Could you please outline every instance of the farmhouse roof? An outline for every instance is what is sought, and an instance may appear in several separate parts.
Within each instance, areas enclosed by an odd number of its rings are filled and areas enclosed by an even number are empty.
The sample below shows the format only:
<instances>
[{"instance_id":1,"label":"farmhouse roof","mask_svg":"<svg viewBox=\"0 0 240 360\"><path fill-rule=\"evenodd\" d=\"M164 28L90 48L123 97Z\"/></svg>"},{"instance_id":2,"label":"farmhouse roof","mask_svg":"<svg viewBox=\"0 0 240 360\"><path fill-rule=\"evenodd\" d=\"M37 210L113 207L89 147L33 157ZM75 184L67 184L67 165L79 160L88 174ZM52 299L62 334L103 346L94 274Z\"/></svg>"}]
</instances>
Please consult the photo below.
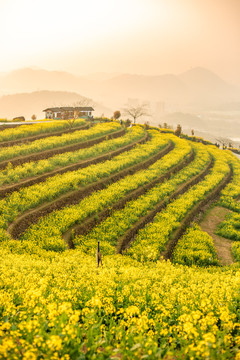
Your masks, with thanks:
<instances>
[{"instance_id":1,"label":"farmhouse roof","mask_svg":"<svg viewBox=\"0 0 240 360\"><path fill-rule=\"evenodd\" d=\"M51 108L48 108L42 111L46 112L44 111L50 111L57 112L61 111L59 107L55 107Z\"/></svg>"},{"instance_id":2,"label":"farmhouse roof","mask_svg":"<svg viewBox=\"0 0 240 360\"><path fill-rule=\"evenodd\" d=\"M60 107L60 110L63 111L74 111L74 107Z\"/></svg>"},{"instance_id":3,"label":"farmhouse roof","mask_svg":"<svg viewBox=\"0 0 240 360\"><path fill-rule=\"evenodd\" d=\"M52 108L48 108L42 111L45 111L43 112L50 111L56 112L67 111L93 111L95 110L91 107L54 107Z\"/></svg>"},{"instance_id":4,"label":"farmhouse roof","mask_svg":"<svg viewBox=\"0 0 240 360\"><path fill-rule=\"evenodd\" d=\"M95 110L91 107L75 107L74 110L83 111L93 111Z\"/></svg>"}]
</instances>

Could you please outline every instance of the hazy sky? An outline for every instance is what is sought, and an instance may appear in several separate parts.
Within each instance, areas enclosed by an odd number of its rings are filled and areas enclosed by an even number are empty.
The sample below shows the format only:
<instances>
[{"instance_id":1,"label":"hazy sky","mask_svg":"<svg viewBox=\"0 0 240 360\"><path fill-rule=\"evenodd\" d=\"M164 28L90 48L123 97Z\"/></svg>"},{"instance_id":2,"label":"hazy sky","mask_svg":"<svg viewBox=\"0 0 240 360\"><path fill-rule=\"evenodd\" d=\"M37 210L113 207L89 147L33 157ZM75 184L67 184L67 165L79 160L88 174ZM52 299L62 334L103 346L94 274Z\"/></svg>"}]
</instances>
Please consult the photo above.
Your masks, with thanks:
<instances>
[{"instance_id":1,"label":"hazy sky","mask_svg":"<svg viewBox=\"0 0 240 360\"><path fill-rule=\"evenodd\" d=\"M214 71L227 80L236 83L240 83L240 0L66 0L0 0L0 42L1 46L0 67L0 73L23 67L35 66L51 70L64 70L80 75L95 72L118 72L146 74L180 73L196 66L202 66Z\"/></svg>"}]
</instances>

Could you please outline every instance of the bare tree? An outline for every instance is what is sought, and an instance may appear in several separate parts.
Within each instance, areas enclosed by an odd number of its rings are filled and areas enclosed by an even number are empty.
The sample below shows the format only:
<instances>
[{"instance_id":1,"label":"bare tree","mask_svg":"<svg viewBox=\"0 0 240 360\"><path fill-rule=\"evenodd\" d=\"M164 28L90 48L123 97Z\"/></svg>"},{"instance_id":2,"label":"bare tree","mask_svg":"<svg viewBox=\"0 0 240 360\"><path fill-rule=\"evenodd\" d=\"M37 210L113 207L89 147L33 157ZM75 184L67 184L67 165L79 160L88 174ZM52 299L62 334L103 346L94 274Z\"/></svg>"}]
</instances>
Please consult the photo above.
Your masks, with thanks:
<instances>
[{"instance_id":1,"label":"bare tree","mask_svg":"<svg viewBox=\"0 0 240 360\"><path fill-rule=\"evenodd\" d=\"M83 107L92 106L93 104L93 103L92 99L88 98L81 98L83 99L79 100L72 105L75 107Z\"/></svg>"},{"instance_id":2,"label":"bare tree","mask_svg":"<svg viewBox=\"0 0 240 360\"><path fill-rule=\"evenodd\" d=\"M216 137L216 141L220 144L221 144L223 149L226 149L228 145L231 141L230 139L222 137L218 137L217 139Z\"/></svg>"},{"instance_id":3,"label":"bare tree","mask_svg":"<svg viewBox=\"0 0 240 360\"><path fill-rule=\"evenodd\" d=\"M92 99L86 98L81 98L83 99L79 100L72 105L75 107L83 107L92 106ZM66 120L70 127L71 128L72 128L77 118L79 118L81 116L81 112L80 110L76 110L74 113L73 118L69 118L69 116L66 116Z\"/></svg>"},{"instance_id":4,"label":"bare tree","mask_svg":"<svg viewBox=\"0 0 240 360\"><path fill-rule=\"evenodd\" d=\"M141 104L143 105L135 106L130 106L123 109L123 114L126 116L131 116L135 125L137 119L143 116L150 116L149 109L147 104Z\"/></svg>"}]
</instances>

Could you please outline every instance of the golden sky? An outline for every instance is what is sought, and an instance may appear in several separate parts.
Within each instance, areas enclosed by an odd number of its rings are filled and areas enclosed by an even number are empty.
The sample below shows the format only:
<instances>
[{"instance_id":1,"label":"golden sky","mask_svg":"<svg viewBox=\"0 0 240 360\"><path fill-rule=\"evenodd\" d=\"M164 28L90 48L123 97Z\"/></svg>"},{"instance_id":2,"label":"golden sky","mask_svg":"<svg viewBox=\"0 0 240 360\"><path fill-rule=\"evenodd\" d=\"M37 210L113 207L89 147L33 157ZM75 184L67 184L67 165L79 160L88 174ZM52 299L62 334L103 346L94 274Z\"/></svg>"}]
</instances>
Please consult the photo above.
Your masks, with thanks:
<instances>
[{"instance_id":1,"label":"golden sky","mask_svg":"<svg viewBox=\"0 0 240 360\"><path fill-rule=\"evenodd\" d=\"M240 83L240 0L59 0L0 0L0 42L1 46L0 67L0 72L7 72L18 68L35 66L51 70L64 70L80 75L97 72L110 72L158 75L165 73L179 73L196 66L202 66L214 71L225 79L234 83Z\"/></svg>"}]
</instances>

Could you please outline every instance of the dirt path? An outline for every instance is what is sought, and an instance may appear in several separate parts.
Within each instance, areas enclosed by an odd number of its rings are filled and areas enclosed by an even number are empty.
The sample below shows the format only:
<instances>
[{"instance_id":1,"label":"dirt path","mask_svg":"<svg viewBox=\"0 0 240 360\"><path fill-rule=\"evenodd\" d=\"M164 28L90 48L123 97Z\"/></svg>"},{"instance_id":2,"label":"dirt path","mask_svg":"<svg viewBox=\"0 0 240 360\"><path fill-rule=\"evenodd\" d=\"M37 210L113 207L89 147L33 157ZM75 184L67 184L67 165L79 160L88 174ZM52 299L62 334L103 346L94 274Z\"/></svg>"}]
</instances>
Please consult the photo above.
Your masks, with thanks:
<instances>
[{"instance_id":1,"label":"dirt path","mask_svg":"<svg viewBox=\"0 0 240 360\"><path fill-rule=\"evenodd\" d=\"M211 202L219 196L219 194L224 187L228 184L232 177L232 170L229 166L229 172L214 189L210 191L210 193L206 195L204 199L203 199L194 206L193 207L184 218L181 222L180 225L175 231L172 235L171 238L166 247L166 250L162 252L161 257L162 255L165 260L173 258L172 257L172 256L174 249L177 244L179 239L183 236L188 227L201 212L204 207L211 203Z\"/></svg>"},{"instance_id":2,"label":"dirt path","mask_svg":"<svg viewBox=\"0 0 240 360\"><path fill-rule=\"evenodd\" d=\"M234 261L234 259L231 251L232 241L215 234L216 229L218 225L222 222L227 214L231 211L227 209L219 206L210 209L210 210L206 216L202 221L200 224L202 230L206 232L213 238L217 253L219 261L220 261L221 265L231 265Z\"/></svg>"}]
</instances>

